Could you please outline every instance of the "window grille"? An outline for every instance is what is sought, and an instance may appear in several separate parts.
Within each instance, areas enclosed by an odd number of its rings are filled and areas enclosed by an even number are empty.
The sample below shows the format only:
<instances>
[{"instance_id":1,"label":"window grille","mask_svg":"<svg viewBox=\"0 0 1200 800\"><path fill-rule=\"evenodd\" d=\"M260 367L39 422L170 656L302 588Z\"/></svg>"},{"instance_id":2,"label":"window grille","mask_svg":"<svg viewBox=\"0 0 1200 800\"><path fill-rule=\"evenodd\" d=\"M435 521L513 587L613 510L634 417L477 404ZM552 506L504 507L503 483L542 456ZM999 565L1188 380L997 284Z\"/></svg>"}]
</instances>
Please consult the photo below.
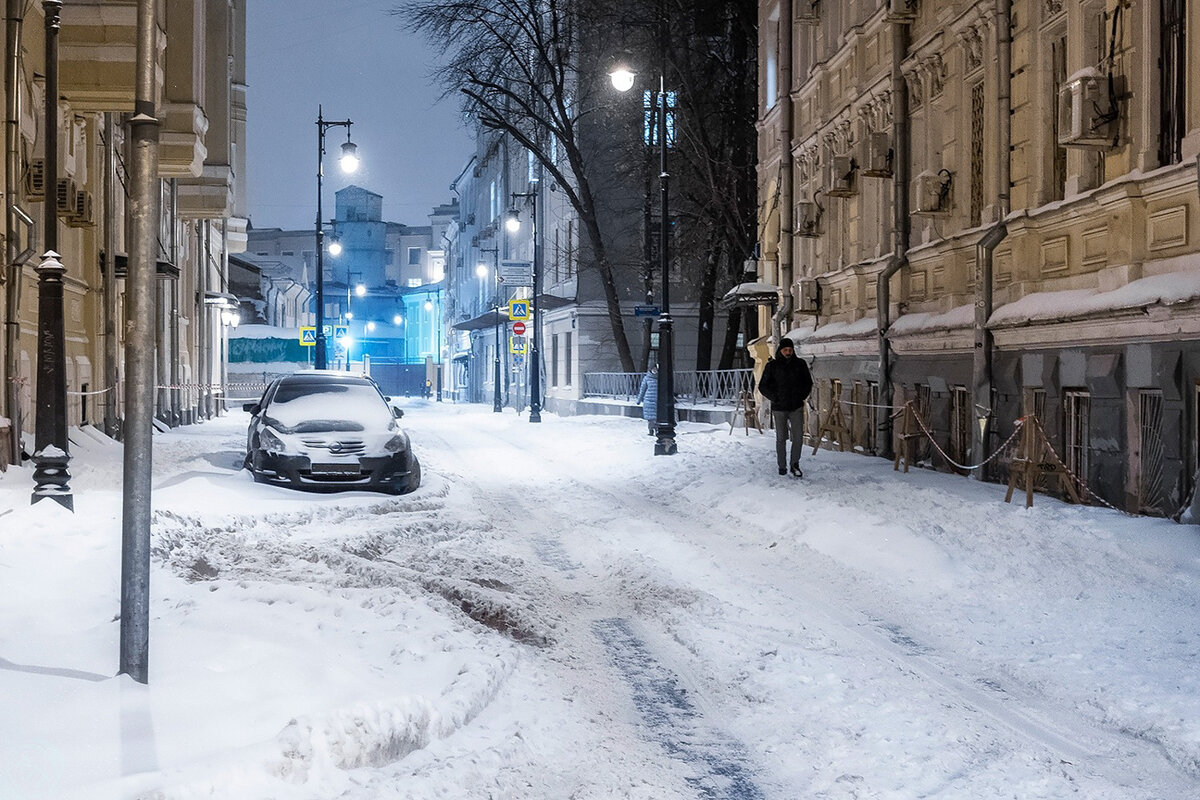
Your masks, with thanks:
<instances>
[{"instance_id":1,"label":"window grille","mask_svg":"<svg viewBox=\"0 0 1200 800\"><path fill-rule=\"evenodd\" d=\"M1164 487L1164 446L1162 425L1163 409L1163 397L1160 390L1142 390L1139 397L1140 447L1140 462L1138 466L1139 511L1164 515L1169 513L1167 492Z\"/></svg>"},{"instance_id":2,"label":"window grille","mask_svg":"<svg viewBox=\"0 0 1200 800\"><path fill-rule=\"evenodd\" d=\"M985 107L984 86L982 82L978 82L971 88L971 143L970 158L971 168L970 207L970 219L973 226L981 225L984 191L984 119Z\"/></svg>"},{"instance_id":3,"label":"window grille","mask_svg":"<svg viewBox=\"0 0 1200 800\"><path fill-rule=\"evenodd\" d=\"M1161 123L1159 134L1159 164L1177 164L1181 159L1181 143L1186 130L1185 108L1186 82L1185 57L1185 0L1160 0L1160 51L1159 66Z\"/></svg>"},{"instance_id":4,"label":"window grille","mask_svg":"<svg viewBox=\"0 0 1200 800\"><path fill-rule=\"evenodd\" d=\"M1081 496L1086 495L1089 470L1090 436L1090 394L1083 390L1066 390L1064 401L1065 464L1077 481L1077 488Z\"/></svg>"},{"instance_id":5,"label":"window grille","mask_svg":"<svg viewBox=\"0 0 1200 800\"><path fill-rule=\"evenodd\" d=\"M972 434L972 406L970 393L966 387L956 386L951 389L950 418L950 453L953 459L960 463L970 463L970 458Z\"/></svg>"},{"instance_id":6,"label":"window grille","mask_svg":"<svg viewBox=\"0 0 1200 800\"><path fill-rule=\"evenodd\" d=\"M915 388L914 408L927 429L931 423L930 419L932 393L930 386L926 384L917 384ZM918 462L925 461L930 458L932 449L931 443L925 438L918 438L915 457Z\"/></svg>"}]
</instances>

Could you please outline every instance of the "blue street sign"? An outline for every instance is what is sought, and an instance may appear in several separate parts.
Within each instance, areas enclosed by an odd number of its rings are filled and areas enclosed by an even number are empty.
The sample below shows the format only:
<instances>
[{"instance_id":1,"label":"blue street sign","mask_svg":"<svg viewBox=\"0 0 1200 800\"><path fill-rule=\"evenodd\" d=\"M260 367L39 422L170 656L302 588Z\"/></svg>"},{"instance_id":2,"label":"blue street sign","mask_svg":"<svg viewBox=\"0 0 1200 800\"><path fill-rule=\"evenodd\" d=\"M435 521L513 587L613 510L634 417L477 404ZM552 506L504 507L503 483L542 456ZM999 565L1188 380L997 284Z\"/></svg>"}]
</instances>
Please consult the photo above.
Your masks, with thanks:
<instances>
[{"instance_id":1,"label":"blue street sign","mask_svg":"<svg viewBox=\"0 0 1200 800\"><path fill-rule=\"evenodd\" d=\"M635 306L634 312L636 316L640 317L645 316L658 316L660 313L660 308L657 306Z\"/></svg>"}]
</instances>

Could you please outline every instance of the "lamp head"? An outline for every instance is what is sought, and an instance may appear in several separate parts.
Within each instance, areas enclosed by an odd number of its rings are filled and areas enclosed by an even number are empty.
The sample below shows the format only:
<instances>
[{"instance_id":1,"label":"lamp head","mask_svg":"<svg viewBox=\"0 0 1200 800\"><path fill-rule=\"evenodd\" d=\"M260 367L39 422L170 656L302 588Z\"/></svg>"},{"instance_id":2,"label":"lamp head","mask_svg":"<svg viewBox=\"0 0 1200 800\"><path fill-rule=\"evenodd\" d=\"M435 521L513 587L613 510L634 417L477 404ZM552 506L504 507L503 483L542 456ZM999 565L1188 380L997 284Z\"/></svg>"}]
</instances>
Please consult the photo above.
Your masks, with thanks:
<instances>
[{"instance_id":1,"label":"lamp head","mask_svg":"<svg viewBox=\"0 0 1200 800\"><path fill-rule=\"evenodd\" d=\"M337 256L341 254L343 248L338 239L334 238L330 242L328 249L329 254L333 256Z\"/></svg>"},{"instance_id":2,"label":"lamp head","mask_svg":"<svg viewBox=\"0 0 1200 800\"><path fill-rule=\"evenodd\" d=\"M481 262L477 264L476 271L477 276L482 279L487 277L488 273L488 268L486 264Z\"/></svg>"},{"instance_id":3,"label":"lamp head","mask_svg":"<svg viewBox=\"0 0 1200 800\"><path fill-rule=\"evenodd\" d=\"M432 300L427 298L424 303L424 308L427 312L433 310L434 306Z\"/></svg>"},{"instance_id":4,"label":"lamp head","mask_svg":"<svg viewBox=\"0 0 1200 800\"><path fill-rule=\"evenodd\" d=\"M359 164L359 159L357 155L357 146L348 138L346 142L342 144L341 148L340 165L344 173L353 173L357 171Z\"/></svg>"},{"instance_id":5,"label":"lamp head","mask_svg":"<svg viewBox=\"0 0 1200 800\"><path fill-rule=\"evenodd\" d=\"M364 297L367 293L367 287L362 283L358 283L355 288L355 292L356 296L360 297Z\"/></svg>"},{"instance_id":6,"label":"lamp head","mask_svg":"<svg viewBox=\"0 0 1200 800\"><path fill-rule=\"evenodd\" d=\"M396 326L400 326L403 324L404 320L403 316L398 313L393 316L393 324Z\"/></svg>"},{"instance_id":7,"label":"lamp head","mask_svg":"<svg viewBox=\"0 0 1200 800\"><path fill-rule=\"evenodd\" d=\"M623 64L618 64L609 74L613 87L620 92L627 92L633 87L636 75L629 67Z\"/></svg>"},{"instance_id":8,"label":"lamp head","mask_svg":"<svg viewBox=\"0 0 1200 800\"><path fill-rule=\"evenodd\" d=\"M518 210L514 208L507 213L505 224L507 230L511 233L515 233L519 231L521 226L519 214Z\"/></svg>"}]
</instances>

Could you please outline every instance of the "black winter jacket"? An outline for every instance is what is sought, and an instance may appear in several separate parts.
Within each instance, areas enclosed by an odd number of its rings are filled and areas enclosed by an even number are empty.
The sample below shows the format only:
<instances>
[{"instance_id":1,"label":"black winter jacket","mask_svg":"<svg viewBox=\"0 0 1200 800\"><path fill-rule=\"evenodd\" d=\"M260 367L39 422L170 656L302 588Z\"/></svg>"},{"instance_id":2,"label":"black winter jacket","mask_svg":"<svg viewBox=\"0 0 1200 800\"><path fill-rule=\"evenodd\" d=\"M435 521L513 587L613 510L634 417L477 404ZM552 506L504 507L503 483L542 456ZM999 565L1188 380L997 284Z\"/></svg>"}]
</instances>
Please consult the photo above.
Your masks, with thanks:
<instances>
[{"instance_id":1,"label":"black winter jacket","mask_svg":"<svg viewBox=\"0 0 1200 800\"><path fill-rule=\"evenodd\" d=\"M765 365L758 387L761 394L771 401L773 411L790 412L802 408L810 394L813 386L811 374L807 364L800 356L784 357L778 354Z\"/></svg>"}]
</instances>

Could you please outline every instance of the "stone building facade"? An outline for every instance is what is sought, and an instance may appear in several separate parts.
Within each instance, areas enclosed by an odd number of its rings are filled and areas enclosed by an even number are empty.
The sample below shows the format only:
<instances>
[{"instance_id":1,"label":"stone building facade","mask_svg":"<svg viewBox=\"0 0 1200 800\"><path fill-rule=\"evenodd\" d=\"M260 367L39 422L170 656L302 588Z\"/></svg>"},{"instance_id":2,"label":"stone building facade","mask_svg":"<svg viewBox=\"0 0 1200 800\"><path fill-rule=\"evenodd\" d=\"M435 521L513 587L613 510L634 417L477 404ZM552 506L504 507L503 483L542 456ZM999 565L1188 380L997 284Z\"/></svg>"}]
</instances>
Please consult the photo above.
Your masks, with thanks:
<instances>
[{"instance_id":1,"label":"stone building facade","mask_svg":"<svg viewBox=\"0 0 1200 800\"><path fill-rule=\"evenodd\" d=\"M46 3L8 3L6 64L5 98L6 264L3 274L2 343L5 390L0 397L0 413L27 435L33 430L37 372L38 282L35 269L45 249L45 203L56 203L58 246L64 266L64 314L68 424L102 423L111 434L119 431L123 410L125 324L153 326L156 332L157 417L171 426L208 416L219 410L223 395L223 348L236 300L228 290L228 256L245 248L245 8L241 0L173 0L159 4L157 113L160 121L159 176L162 193L156 318L126 321L124 298L131 211L128 193L129 144L124 122L133 109L138 3L127 0L82 0L63 4L57 36L59 95L56 114L46 119ZM58 131L57 175L46 172L45 133L52 124Z\"/></svg>"},{"instance_id":2,"label":"stone building facade","mask_svg":"<svg viewBox=\"0 0 1200 800\"><path fill-rule=\"evenodd\" d=\"M814 367L822 413L841 403L857 449L891 454L893 411L911 402L934 436L921 444L920 458L943 470L975 466L1010 442L1020 419L1034 420L1087 497L1140 513L1171 515L1190 497L1196 481L1200 403L1200 209L1196 159L1200 149L1200 85L1186 66L1200 56L1200 7L1177 0L996 0L987 3L940 0L763 0L760 4L760 277L779 286L785 301L774 330L791 335ZM1006 481L1011 445L974 474Z\"/></svg>"}]
</instances>

